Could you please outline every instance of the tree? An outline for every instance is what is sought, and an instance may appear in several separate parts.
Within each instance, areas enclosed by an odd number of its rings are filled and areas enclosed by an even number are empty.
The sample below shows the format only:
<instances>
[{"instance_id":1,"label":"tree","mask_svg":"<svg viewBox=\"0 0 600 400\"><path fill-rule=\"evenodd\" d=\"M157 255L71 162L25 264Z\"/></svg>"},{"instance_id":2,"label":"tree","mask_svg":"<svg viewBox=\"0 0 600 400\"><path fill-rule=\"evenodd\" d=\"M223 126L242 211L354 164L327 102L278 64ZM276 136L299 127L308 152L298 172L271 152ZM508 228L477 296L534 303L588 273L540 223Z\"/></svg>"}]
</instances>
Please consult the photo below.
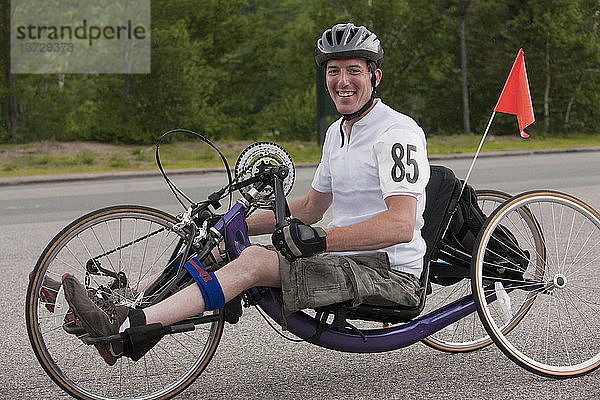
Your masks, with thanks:
<instances>
[{"instance_id":1,"label":"tree","mask_svg":"<svg viewBox=\"0 0 600 400\"><path fill-rule=\"evenodd\" d=\"M519 48L525 51L531 91L539 122L531 127L532 132L594 131L600 119L600 49L597 41L600 6L592 0L372 0L351 2L339 0L205 0L200 7L196 0L153 0L152 23L151 73L146 75L104 74L10 75L10 12L8 0L0 0L2 27L0 31L0 65L2 69L0 141L33 140L91 140L142 143L152 143L161 132L176 127L192 128L214 139L257 139L268 134L279 140L316 138L316 93L314 45L323 30L343 21L367 26L379 36L384 47L383 80L376 93L390 106L415 118L429 135L483 131ZM514 117L497 115L492 133L514 132Z\"/></svg>"},{"instance_id":2,"label":"tree","mask_svg":"<svg viewBox=\"0 0 600 400\"><path fill-rule=\"evenodd\" d=\"M462 93L463 115L463 132L468 135L472 135L473 133L471 129L470 120L469 94L468 87L467 59L466 26L467 16L469 7L471 4L471 0L461 0L459 4L460 34L460 48L461 70Z\"/></svg>"},{"instance_id":3,"label":"tree","mask_svg":"<svg viewBox=\"0 0 600 400\"><path fill-rule=\"evenodd\" d=\"M531 80L534 87L543 87L543 104L543 127L546 132L557 131L574 128L590 130L598 117L597 110L592 110L584 99L596 98L595 72L599 67L600 55L597 40L598 15L600 8L597 2L585 1L553 0L549 2L540 0L530 0L522 5L513 23L513 27L526 26L518 36L529 44L529 63L537 70L545 71L543 82L534 76ZM571 127L575 104L582 108L577 110L578 122ZM577 99L582 99L581 103L577 104Z\"/></svg>"},{"instance_id":4,"label":"tree","mask_svg":"<svg viewBox=\"0 0 600 400\"><path fill-rule=\"evenodd\" d=\"M16 141L17 137L17 127L18 129L17 116L18 112L17 105L17 100L15 91L16 87L16 76L11 73L10 60L10 14L11 16L10 0L0 0L0 12L2 20L2 28L0 31L0 43L1 49L0 64L3 70L4 84L4 89L1 94L2 102L2 126L7 132L10 141Z\"/></svg>"}]
</instances>

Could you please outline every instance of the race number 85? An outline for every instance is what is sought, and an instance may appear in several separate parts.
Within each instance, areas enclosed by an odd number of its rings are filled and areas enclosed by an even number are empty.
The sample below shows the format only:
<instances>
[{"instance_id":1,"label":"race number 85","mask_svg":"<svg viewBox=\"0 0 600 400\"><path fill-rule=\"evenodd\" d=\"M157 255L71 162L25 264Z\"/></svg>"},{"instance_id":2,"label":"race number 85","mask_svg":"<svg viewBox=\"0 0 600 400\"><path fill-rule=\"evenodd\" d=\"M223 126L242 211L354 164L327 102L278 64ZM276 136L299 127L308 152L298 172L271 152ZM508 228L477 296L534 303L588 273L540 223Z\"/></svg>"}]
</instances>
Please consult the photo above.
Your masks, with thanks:
<instances>
[{"instance_id":1,"label":"race number 85","mask_svg":"<svg viewBox=\"0 0 600 400\"><path fill-rule=\"evenodd\" d=\"M407 144L405 152L403 145L399 143L395 143L392 147L391 154L394 164L391 170L391 177L396 182L401 182L406 178L407 182L414 183L418 180L419 174L419 170L417 162L413 157L413 154L417 151L417 147L415 145ZM407 166L411 170L407 174Z\"/></svg>"}]
</instances>

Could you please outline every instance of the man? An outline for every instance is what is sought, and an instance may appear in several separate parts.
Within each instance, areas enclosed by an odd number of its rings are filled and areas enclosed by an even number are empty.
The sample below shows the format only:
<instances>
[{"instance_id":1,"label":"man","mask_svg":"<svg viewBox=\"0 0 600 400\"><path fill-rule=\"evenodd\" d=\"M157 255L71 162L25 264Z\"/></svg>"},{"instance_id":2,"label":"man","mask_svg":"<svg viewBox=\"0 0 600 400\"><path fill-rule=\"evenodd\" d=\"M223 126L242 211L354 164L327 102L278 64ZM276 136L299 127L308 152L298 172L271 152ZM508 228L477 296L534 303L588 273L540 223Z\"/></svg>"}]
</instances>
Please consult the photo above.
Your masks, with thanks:
<instances>
[{"instance_id":1,"label":"man","mask_svg":"<svg viewBox=\"0 0 600 400\"><path fill-rule=\"evenodd\" d=\"M417 306L421 291L419 280L426 245L420 234L425 204L425 188L430 175L424 133L412 119L391 109L374 96L382 77L380 66L383 50L376 36L364 27L349 23L336 25L325 31L317 43L315 61L325 68L328 91L342 117L331 125L327 133L321 160L308 193L303 197L289 204L293 218L286 232L273 233L273 244L278 251L259 246L250 246L236 259L209 275L211 279L196 279L197 285L190 285L162 302L141 310L133 310L119 305L108 310L98 307L82 285L72 275L63 278L65 296L75 315L91 336L105 336L117 333L133 325L159 323L167 325L212 309L217 309L250 287L263 286L281 289L284 315L302 309L349 301L354 305L363 304ZM249 235L270 233L274 231L275 220L271 211L248 218ZM112 365L123 352L122 343L96 345L106 362ZM319 221L331 205L333 209L333 220L325 230L309 226Z\"/></svg>"}]
</instances>

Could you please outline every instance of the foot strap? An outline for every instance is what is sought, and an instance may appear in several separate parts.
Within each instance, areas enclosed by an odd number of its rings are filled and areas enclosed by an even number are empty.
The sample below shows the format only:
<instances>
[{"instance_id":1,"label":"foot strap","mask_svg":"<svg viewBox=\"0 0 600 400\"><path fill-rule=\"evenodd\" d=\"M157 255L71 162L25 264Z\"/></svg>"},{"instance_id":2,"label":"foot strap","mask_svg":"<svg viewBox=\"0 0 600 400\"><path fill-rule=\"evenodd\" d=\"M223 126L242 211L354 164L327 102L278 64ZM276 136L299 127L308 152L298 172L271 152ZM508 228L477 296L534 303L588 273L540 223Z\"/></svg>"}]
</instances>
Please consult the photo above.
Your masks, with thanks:
<instances>
[{"instance_id":1,"label":"foot strap","mask_svg":"<svg viewBox=\"0 0 600 400\"><path fill-rule=\"evenodd\" d=\"M200 261L195 256L184 264L184 266L194 279L200 290L204 300L205 306L205 310L208 311L219 309L223 307L225 303L224 295L221 286L213 272L207 272Z\"/></svg>"},{"instance_id":2,"label":"foot strap","mask_svg":"<svg viewBox=\"0 0 600 400\"><path fill-rule=\"evenodd\" d=\"M153 347L160 341L165 334L165 328L159 323L155 323L149 325L133 326L125 330L125 332L121 335L125 337L123 341L124 345L124 355L130 357L133 361L137 361L140 359Z\"/></svg>"}]
</instances>

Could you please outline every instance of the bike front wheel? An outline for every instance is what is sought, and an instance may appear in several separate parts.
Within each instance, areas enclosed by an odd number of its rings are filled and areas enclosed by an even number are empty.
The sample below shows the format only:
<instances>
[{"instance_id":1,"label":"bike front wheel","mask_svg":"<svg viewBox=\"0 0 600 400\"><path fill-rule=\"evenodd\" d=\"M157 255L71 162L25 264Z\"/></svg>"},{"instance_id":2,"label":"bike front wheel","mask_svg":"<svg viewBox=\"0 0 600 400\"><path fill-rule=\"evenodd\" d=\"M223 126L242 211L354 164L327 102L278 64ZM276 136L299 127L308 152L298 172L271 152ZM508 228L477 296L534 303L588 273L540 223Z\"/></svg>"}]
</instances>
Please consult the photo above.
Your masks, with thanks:
<instances>
[{"instance_id":1,"label":"bike front wheel","mask_svg":"<svg viewBox=\"0 0 600 400\"><path fill-rule=\"evenodd\" d=\"M499 206L481 230L473 257L472 276L472 290L478 313L487 332L502 351L517 364L539 375L556 378L567 378L585 374L600 366L600 304L598 300L600 288L600 215L588 205L570 195L552 191L531 191L516 196ZM531 216L541 231L542 246L537 244L529 229L522 229L519 217L525 213ZM510 332L502 329L515 310L523 310L522 317ZM499 267L505 271L506 275L498 275Z\"/></svg>"},{"instance_id":2,"label":"bike front wheel","mask_svg":"<svg viewBox=\"0 0 600 400\"><path fill-rule=\"evenodd\" d=\"M60 284L62 276L67 273L73 275L86 285L91 295L100 291L116 303L141 308L145 306L141 292L173 262L186 240L182 232L172 228L178 222L176 218L162 211L142 206L114 206L92 212L72 222L51 241L41 255L31 275L26 300L26 324L30 341L37 358L44 370L65 392L79 399L168 399L179 393L191 384L204 370L215 352L222 333L224 322L222 312L218 311L213 322L196 326L194 331L166 336L137 362L122 356L113 367L106 365L94 347L83 343L73 331L77 331L77 323L72 313L60 313ZM105 272L98 273L100 266ZM115 287L117 281L122 282Z\"/></svg>"}]
</instances>

